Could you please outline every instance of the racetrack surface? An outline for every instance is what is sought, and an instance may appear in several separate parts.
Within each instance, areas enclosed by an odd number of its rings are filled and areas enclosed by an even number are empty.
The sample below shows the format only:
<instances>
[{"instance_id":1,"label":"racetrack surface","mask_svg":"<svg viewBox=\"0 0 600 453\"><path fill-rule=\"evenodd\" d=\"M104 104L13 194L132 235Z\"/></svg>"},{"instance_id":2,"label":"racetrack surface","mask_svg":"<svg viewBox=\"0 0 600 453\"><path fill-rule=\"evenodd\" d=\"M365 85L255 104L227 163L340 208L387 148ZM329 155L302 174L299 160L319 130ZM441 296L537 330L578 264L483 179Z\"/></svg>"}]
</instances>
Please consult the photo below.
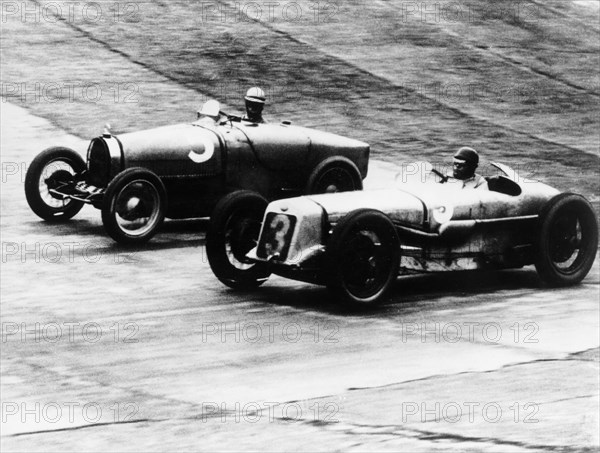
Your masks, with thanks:
<instances>
[{"instance_id":1,"label":"racetrack surface","mask_svg":"<svg viewBox=\"0 0 600 453\"><path fill-rule=\"evenodd\" d=\"M497 273L406 277L400 279L384 305L364 314L346 315L330 303L326 289L273 277L260 291L237 294L225 288L213 277L204 255L204 225L203 221L168 222L153 243L135 250L121 249L104 235L98 212L88 207L66 225L46 225L30 212L23 197L21 173L9 176L2 188L2 354L2 451L157 451L190 449L196 451L247 449L261 451L301 450L462 451L508 451L565 450L598 447L598 262L581 286L556 291L541 287L533 268ZM11 104L3 104L2 143L8 159L29 156L51 139L77 147L82 142ZM375 180L394 174L389 166L375 162Z\"/></svg>"},{"instance_id":2,"label":"racetrack surface","mask_svg":"<svg viewBox=\"0 0 600 453\"><path fill-rule=\"evenodd\" d=\"M204 250L205 220L168 221L151 244L131 250L118 247L103 231L99 212L87 206L67 225L46 225L29 210L22 190L26 166L40 150L59 143L84 153L88 140L110 121L116 132L188 120L203 99L217 96L229 110L239 109L241 91L254 82L263 83L272 97L268 114L369 141L375 157L367 183L370 187L393 179L399 168L391 164L421 159L443 162L458 145L473 144L483 147L485 161L501 160L562 189L582 192L598 206L598 10L588 2L533 2L537 22L508 16L487 18L475 7L472 22L400 20L406 2L345 2L331 23L199 20L198 3L180 2L140 2L136 21L121 10L128 21L24 21L14 14L2 21L1 187L1 353L2 451L221 451L245 449L255 451L598 451L600 271L598 260L583 284L562 290L542 287L533 267L502 272L401 277L384 304L365 313L347 314L332 304L326 289L273 277L256 292L236 293L222 286L211 273ZM97 84L105 95L95 103L76 90L71 103L65 90L24 97L12 92L15 83ZM448 87L453 83L529 89L523 94L435 95L434 81ZM139 102L124 101L134 91ZM135 82L137 91L121 84ZM308 13L308 2L297 2Z\"/></svg>"}]
</instances>

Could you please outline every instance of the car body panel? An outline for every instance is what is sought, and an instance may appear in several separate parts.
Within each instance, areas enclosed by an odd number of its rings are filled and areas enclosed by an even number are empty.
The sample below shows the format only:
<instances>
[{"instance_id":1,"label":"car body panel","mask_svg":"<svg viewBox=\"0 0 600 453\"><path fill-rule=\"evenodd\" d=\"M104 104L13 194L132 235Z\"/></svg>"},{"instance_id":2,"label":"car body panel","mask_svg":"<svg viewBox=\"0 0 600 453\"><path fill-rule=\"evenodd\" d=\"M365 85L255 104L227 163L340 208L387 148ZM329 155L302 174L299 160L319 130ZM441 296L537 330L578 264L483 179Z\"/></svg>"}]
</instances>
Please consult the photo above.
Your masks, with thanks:
<instances>
[{"instance_id":1,"label":"car body panel","mask_svg":"<svg viewBox=\"0 0 600 453\"><path fill-rule=\"evenodd\" d=\"M416 227L428 227L428 231L437 231L442 223L435 220L441 216L440 208L444 208L446 215L451 215L451 221L479 219L492 219L537 214L545 202L559 191L541 183L529 182L520 195L512 196L490 190L466 190L451 185L426 183L410 185L400 185L392 189L382 189L360 193L330 194L308 196L327 211L330 221L334 223L341 217L353 209L364 208L376 209L386 213L395 222ZM429 225L424 224L429 219ZM423 208L423 213L419 208Z\"/></svg>"},{"instance_id":2,"label":"car body panel","mask_svg":"<svg viewBox=\"0 0 600 453\"><path fill-rule=\"evenodd\" d=\"M335 223L344 215L352 210L362 208L368 208L380 210L387 213L390 218L400 224L410 225L416 227L421 227L426 219L426 213L422 201L416 196L408 192L395 189L383 189L374 191L365 191L358 193L348 193L313 195L306 197L321 206L327 213L328 218L331 223ZM286 202L281 200L282 204ZM277 203L274 207L278 207Z\"/></svg>"},{"instance_id":3,"label":"car body panel","mask_svg":"<svg viewBox=\"0 0 600 453\"><path fill-rule=\"evenodd\" d=\"M243 133L251 147L254 157L260 165L272 171L291 171L295 169L306 167L311 143L307 130L292 126L281 124L261 124L241 122L234 124L234 128Z\"/></svg>"},{"instance_id":4,"label":"car body panel","mask_svg":"<svg viewBox=\"0 0 600 453\"><path fill-rule=\"evenodd\" d=\"M179 124L141 131L127 133L116 136L122 145L123 156L125 168L136 167L144 167L165 178L187 178L218 175L222 173L223 160L221 143L217 134L209 129L191 124Z\"/></svg>"},{"instance_id":5,"label":"car body panel","mask_svg":"<svg viewBox=\"0 0 600 453\"><path fill-rule=\"evenodd\" d=\"M273 236L273 225L263 224L257 248L248 255L252 260L272 262L274 273L320 284L323 263L319 260L325 254L327 241L337 222L347 214L357 209L372 209L383 212L396 227L401 243L401 271L436 272L440 271L516 267L532 263L531 246L534 240L538 216L546 203L560 192L542 183L523 179L509 167L503 166L501 175L490 177L490 182L502 178L497 186L513 195L492 190L464 189L452 184L442 184L429 177L406 183L397 183L395 188L349 193L315 195L275 201L268 206L265 218L273 213L295 217L295 231L289 235L290 253L285 256L264 252L268 248L264 244Z\"/></svg>"}]
</instances>

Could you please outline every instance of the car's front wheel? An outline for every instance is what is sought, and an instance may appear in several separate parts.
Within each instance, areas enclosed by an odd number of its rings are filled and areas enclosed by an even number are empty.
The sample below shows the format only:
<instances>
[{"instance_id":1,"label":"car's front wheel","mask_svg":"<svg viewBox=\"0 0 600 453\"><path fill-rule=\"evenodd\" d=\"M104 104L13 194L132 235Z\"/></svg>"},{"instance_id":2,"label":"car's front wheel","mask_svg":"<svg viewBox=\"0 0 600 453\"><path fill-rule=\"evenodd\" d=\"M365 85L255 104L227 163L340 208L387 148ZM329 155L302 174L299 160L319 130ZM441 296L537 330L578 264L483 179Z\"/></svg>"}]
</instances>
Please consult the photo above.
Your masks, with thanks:
<instances>
[{"instance_id":1,"label":"car's front wheel","mask_svg":"<svg viewBox=\"0 0 600 453\"><path fill-rule=\"evenodd\" d=\"M226 285L235 289L251 289L257 287L266 281L270 274L265 264L252 262L246 258L246 254L257 245L262 219L268 203L266 199L254 192L240 190L229 194L219 201L212 214L206 236L206 249L210 267L217 278Z\"/></svg>"},{"instance_id":2,"label":"car's front wheel","mask_svg":"<svg viewBox=\"0 0 600 453\"><path fill-rule=\"evenodd\" d=\"M369 209L360 209L352 212L343 217L336 226L328 243L326 259L327 265L327 286L339 301L353 307L365 306L377 302L385 293L395 280L398 274L400 259L400 248L399 239L394 226L390 219L380 211Z\"/></svg>"},{"instance_id":3,"label":"car's front wheel","mask_svg":"<svg viewBox=\"0 0 600 453\"><path fill-rule=\"evenodd\" d=\"M82 172L85 168L85 162L79 154L69 148L59 147L53 147L45 150L35 157L28 169L25 180L25 193L28 204L34 213L46 221L58 222L70 219L80 211L85 203L64 197L54 192L73 184L75 175Z\"/></svg>"},{"instance_id":4,"label":"car's front wheel","mask_svg":"<svg viewBox=\"0 0 600 453\"><path fill-rule=\"evenodd\" d=\"M581 195L565 193L558 195L549 201L540 215L536 247L536 270L544 282L554 286L566 286L578 283L587 275L593 264L597 252L598 242L598 223L594 210L588 201Z\"/></svg>"},{"instance_id":5,"label":"car's front wheel","mask_svg":"<svg viewBox=\"0 0 600 453\"><path fill-rule=\"evenodd\" d=\"M157 175L147 169L139 168L130 168L118 174L108 185L104 195L102 210L102 220L107 233L116 241L123 244L140 244L146 242L154 235L164 219L166 208L167 199L165 187Z\"/></svg>"}]
</instances>

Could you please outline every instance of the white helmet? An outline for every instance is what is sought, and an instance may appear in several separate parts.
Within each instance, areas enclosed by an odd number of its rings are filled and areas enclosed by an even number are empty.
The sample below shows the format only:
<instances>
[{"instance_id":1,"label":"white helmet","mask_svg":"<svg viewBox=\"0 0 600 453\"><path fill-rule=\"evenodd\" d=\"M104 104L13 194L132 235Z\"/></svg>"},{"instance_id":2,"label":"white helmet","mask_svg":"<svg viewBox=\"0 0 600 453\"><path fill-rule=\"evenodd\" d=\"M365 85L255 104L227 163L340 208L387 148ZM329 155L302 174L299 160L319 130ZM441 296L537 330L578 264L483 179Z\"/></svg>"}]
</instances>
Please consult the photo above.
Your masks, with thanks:
<instances>
[{"instance_id":1,"label":"white helmet","mask_svg":"<svg viewBox=\"0 0 600 453\"><path fill-rule=\"evenodd\" d=\"M205 102L200 111L198 111L198 115L201 116L218 117L219 115L220 108L220 104L218 101L214 100L209 100Z\"/></svg>"},{"instance_id":2,"label":"white helmet","mask_svg":"<svg viewBox=\"0 0 600 453\"><path fill-rule=\"evenodd\" d=\"M257 87L251 87L247 92L244 99L248 101L258 103L265 104L266 100L266 97L264 92L261 88Z\"/></svg>"}]
</instances>

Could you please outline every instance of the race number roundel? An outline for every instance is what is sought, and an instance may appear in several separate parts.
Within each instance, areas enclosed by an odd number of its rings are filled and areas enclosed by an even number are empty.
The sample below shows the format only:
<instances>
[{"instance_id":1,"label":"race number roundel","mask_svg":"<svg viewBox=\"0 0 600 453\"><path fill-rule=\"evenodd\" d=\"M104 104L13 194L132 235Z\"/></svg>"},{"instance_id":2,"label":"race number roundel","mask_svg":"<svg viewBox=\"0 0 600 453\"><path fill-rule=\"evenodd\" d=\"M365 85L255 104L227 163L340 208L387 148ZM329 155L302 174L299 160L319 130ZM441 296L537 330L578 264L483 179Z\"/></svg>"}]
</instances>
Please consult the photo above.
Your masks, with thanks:
<instances>
[{"instance_id":1,"label":"race number roundel","mask_svg":"<svg viewBox=\"0 0 600 453\"><path fill-rule=\"evenodd\" d=\"M198 163L202 163L208 161L213 156L214 152L214 146L212 141L207 137L202 137L201 142L205 151L201 154L197 153L191 149L188 156L193 162Z\"/></svg>"}]
</instances>

